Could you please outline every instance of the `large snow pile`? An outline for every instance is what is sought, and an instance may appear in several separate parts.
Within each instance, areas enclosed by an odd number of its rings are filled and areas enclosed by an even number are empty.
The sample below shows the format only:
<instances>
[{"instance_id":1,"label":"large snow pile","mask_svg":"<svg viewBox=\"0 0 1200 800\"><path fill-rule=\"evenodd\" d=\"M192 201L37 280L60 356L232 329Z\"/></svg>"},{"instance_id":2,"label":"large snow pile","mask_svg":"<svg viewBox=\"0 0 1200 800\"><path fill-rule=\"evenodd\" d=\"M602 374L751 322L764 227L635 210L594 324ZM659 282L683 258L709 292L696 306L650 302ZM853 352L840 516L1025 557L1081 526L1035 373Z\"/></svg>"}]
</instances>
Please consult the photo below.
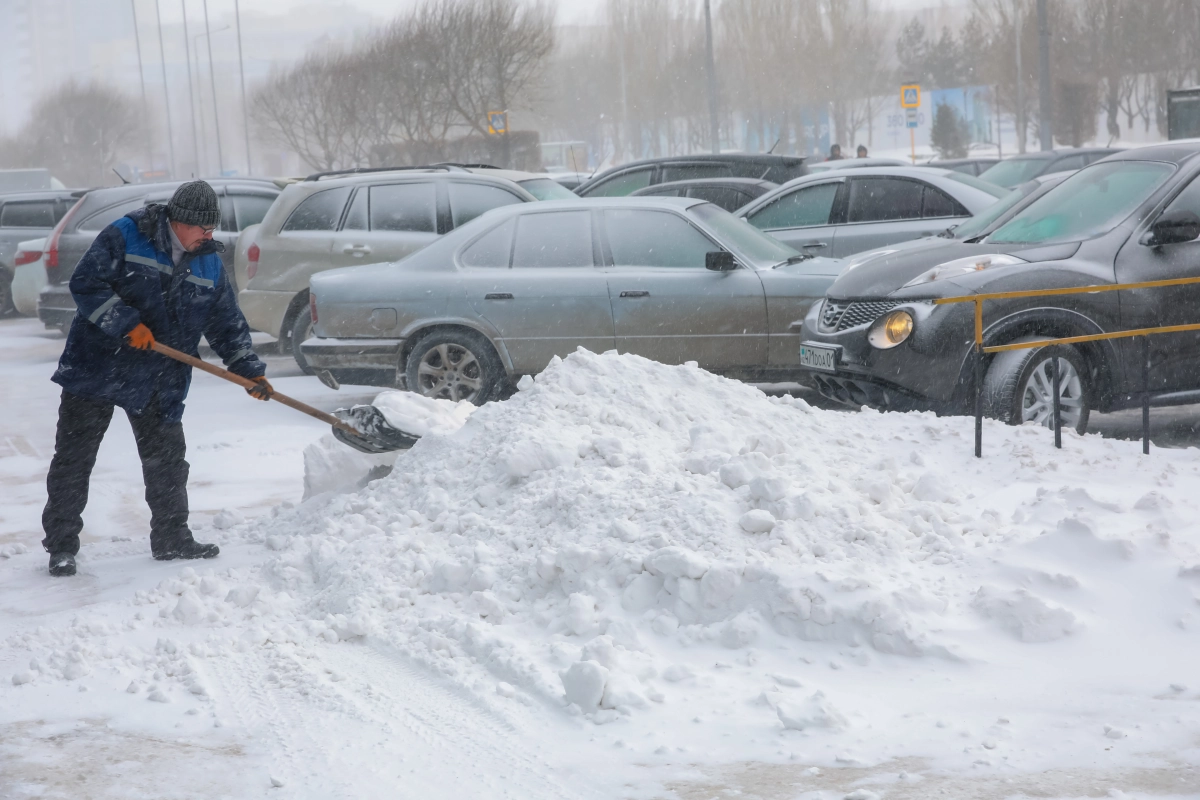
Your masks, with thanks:
<instances>
[{"instance_id":1,"label":"large snow pile","mask_svg":"<svg viewBox=\"0 0 1200 800\"><path fill-rule=\"evenodd\" d=\"M1098 537L1090 516L1128 509L1094 499L1085 488L1038 496L1011 516L981 506L976 484L960 482L971 444L931 416L844 415L818 411L793 398L770 399L751 387L687 366L669 367L636 357L580 352L525 383L514 399L478 410L456 434L424 438L384 480L318 509L302 507L250 528L280 552L263 570L274 589L298 600L297 614L328 626L334 636L378 636L470 685L486 678L605 721L662 702L694 674L683 649L752 653L795 641L843 643L865 665L870 653L969 661L985 657L974 630L985 628L1015 643L1049 642L1076 634L1087 627L1078 578L1041 562L1108 564L1160 543L1151 529L1119 542ZM800 692L801 710L778 703L784 727L837 726L841 718L824 697ZM1169 511L1152 492L1134 502L1129 526L1162 520ZM1000 552L1011 556L1007 576L982 575ZM784 676L777 687L800 684Z\"/></svg>"}]
</instances>

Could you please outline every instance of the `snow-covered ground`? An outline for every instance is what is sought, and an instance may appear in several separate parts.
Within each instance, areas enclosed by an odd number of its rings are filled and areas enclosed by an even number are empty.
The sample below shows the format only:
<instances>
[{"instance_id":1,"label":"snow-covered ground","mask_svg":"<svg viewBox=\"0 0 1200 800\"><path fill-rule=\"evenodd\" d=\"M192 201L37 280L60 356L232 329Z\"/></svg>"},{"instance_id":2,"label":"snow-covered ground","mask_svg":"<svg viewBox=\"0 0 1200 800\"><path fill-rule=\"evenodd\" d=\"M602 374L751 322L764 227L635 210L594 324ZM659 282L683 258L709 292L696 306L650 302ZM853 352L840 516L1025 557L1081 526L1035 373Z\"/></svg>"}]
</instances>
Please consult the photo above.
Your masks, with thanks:
<instances>
[{"instance_id":1,"label":"snow-covered ground","mask_svg":"<svg viewBox=\"0 0 1200 800\"><path fill-rule=\"evenodd\" d=\"M370 465L350 455L339 461L350 490L305 497L305 468L335 463L325 429L305 417L198 373L186 411L194 530L223 548L215 562L158 564L149 558L140 471L127 423L117 414L95 472L78 577L49 579L38 524L59 393L48 380L63 340L28 320L0 324L0 798L52 797L779 798L1200 797L1200 463L1194 450L1156 450L1144 458L1137 443L1069 436L1058 452L1045 430L986 426L984 460L972 459L970 420L825 411L686 367L665 367L638 358L580 353L553 365L508 401L478 410L396 458L395 472L358 490L351 484ZM326 409L371 400L373 389L329 390L272 359L275 387Z\"/></svg>"}]
</instances>

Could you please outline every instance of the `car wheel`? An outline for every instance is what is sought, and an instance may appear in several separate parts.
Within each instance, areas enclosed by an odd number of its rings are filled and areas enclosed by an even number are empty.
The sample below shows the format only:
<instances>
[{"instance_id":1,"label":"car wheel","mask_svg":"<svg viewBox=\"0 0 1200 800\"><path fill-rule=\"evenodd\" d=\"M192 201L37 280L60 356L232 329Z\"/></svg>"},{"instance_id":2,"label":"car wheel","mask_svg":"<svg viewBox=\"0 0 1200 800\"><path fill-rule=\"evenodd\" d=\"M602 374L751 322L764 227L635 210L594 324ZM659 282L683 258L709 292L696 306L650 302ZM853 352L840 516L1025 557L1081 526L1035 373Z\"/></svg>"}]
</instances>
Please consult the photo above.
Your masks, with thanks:
<instances>
[{"instance_id":1,"label":"car wheel","mask_svg":"<svg viewBox=\"0 0 1200 800\"><path fill-rule=\"evenodd\" d=\"M984 387L984 396L987 415L1013 425L1033 423L1049 428L1053 426L1052 360L1057 359L1061 424L1064 429L1072 428L1081 434L1086 431L1090 413L1090 392L1086 362L1075 347L1050 345L1042 347L1004 352L996 356L987 372Z\"/></svg>"},{"instance_id":2,"label":"car wheel","mask_svg":"<svg viewBox=\"0 0 1200 800\"><path fill-rule=\"evenodd\" d=\"M310 308L306 305L298 314L292 326L290 341L292 354L296 362L304 374L313 375L314 371L307 361L302 352L300 344L312 336L313 324Z\"/></svg>"},{"instance_id":3,"label":"car wheel","mask_svg":"<svg viewBox=\"0 0 1200 800\"><path fill-rule=\"evenodd\" d=\"M12 295L12 276L0 270L0 317L5 317L15 312L15 308Z\"/></svg>"},{"instance_id":4,"label":"car wheel","mask_svg":"<svg viewBox=\"0 0 1200 800\"><path fill-rule=\"evenodd\" d=\"M406 360L405 370L408 389L427 397L457 401L467 400L478 406L496 398L505 381L504 370L490 342L480 334L461 330L435 330L423 336L415 343Z\"/></svg>"}]
</instances>

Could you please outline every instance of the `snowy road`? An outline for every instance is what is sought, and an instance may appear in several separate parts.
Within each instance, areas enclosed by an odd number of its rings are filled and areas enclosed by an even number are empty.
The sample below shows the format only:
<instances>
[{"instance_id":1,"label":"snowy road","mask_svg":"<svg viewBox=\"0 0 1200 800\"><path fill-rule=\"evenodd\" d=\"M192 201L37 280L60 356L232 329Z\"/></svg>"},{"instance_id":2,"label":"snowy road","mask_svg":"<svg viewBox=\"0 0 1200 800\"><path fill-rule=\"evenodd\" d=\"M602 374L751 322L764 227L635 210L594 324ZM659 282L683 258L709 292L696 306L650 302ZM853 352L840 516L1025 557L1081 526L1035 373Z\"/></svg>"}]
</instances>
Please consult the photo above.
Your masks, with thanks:
<instances>
[{"instance_id":1,"label":"snowy road","mask_svg":"<svg viewBox=\"0 0 1200 800\"><path fill-rule=\"evenodd\" d=\"M140 472L128 424L116 414L93 479L78 577L51 581L38 541L58 392L48 380L63 341L30 320L0 321L0 800L35 798L678 798L752 797L776 800L1053 797L1200 797L1200 460L1193 449L1140 453L1137 444L1069 436L1058 454L1043 431L988 425L985 461L970 459L969 421L820 411L691 370L608 356L568 358L506 404L477 411L461 434L424 440L395 475L354 494L303 503L303 450L326 432L316 422L197 374L185 417L196 537L221 543L220 559L189 566L150 560ZM330 391L275 356L269 374L278 389L325 409L371 399L373 388Z\"/></svg>"}]
</instances>

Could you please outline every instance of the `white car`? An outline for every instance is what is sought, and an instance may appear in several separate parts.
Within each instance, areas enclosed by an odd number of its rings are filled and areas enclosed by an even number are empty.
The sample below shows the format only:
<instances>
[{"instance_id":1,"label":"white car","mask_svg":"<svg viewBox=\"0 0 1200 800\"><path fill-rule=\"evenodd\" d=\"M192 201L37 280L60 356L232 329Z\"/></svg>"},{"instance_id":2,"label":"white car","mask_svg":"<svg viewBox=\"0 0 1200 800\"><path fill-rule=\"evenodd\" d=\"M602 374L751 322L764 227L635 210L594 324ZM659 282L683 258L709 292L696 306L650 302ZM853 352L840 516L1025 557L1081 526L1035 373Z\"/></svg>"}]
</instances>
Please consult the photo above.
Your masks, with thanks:
<instances>
[{"instance_id":1,"label":"white car","mask_svg":"<svg viewBox=\"0 0 1200 800\"><path fill-rule=\"evenodd\" d=\"M38 313L38 303L39 293L48 284L44 263L44 249L46 237L36 239L20 242L14 257L14 275L11 286L12 302L18 313L24 316L36 317Z\"/></svg>"}]
</instances>

